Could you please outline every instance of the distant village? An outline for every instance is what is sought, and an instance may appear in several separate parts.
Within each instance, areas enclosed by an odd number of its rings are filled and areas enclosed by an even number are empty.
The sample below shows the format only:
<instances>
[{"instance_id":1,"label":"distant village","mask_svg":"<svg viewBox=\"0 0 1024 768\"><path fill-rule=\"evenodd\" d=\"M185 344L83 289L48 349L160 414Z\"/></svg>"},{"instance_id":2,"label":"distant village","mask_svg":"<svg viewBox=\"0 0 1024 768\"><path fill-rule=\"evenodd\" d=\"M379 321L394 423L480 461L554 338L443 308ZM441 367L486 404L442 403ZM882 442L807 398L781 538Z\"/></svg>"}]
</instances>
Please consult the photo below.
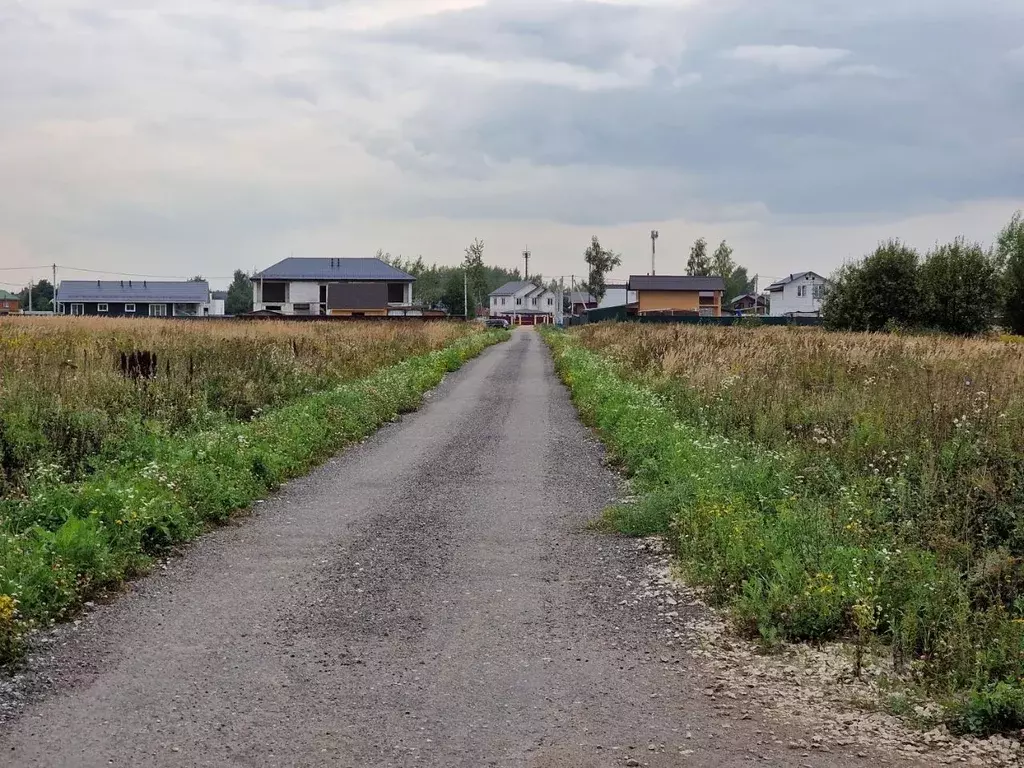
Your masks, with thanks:
<instances>
[{"instance_id":1,"label":"distant village","mask_svg":"<svg viewBox=\"0 0 1024 768\"><path fill-rule=\"evenodd\" d=\"M489 293L485 302L466 313L471 301L456 307L417 301L415 276L382 258L303 258L289 257L250 277L252 299L243 314L227 308L227 291L213 291L202 277L186 281L137 279L61 280L51 298L44 295L45 311L31 305L33 293L0 291L0 314L51 314L77 316L135 317L216 317L242 314L255 317L462 317L468 314L502 320L514 325L564 324L573 319L592 321L650 316L708 318L738 317L819 318L828 280L814 271L794 273L769 285L764 291L729 297L724 277L656 274L632 275L627 280L607 281L603 296L536 280L511 280Z\"/></svg>"}]
</instances>

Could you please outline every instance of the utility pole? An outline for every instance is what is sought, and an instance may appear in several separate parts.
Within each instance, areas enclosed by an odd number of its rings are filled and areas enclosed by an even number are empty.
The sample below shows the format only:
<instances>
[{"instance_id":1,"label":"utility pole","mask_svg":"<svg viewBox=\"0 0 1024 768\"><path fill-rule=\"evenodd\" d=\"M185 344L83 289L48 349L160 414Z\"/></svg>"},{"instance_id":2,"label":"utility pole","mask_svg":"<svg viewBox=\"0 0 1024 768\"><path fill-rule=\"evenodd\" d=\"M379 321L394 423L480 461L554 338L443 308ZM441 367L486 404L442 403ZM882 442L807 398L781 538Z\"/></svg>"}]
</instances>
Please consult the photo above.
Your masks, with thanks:
<instances>
[{"instance_id":1,"label":"utility pole","mask_svg":"<svg viewBox=\"0 0 1024 768\"><path fill-rule=\"evenodd\" d=\"M53 289L53 294L51 310L55 316L57 313L57 266L54 262L52 266L53 283L52 281Z\"/></svg>"},{"instance_id":2,"label":"utility pole","mask_svg":"<svg viewBox=\"0 0 1024 768\"><path fill-rule=\"evenodd\" d=\"M468 321L469 316L468 307L468 269L464 268L464 305L465 317Z\"/></svg>"},{"instance_id":3,"label":"utility pole","mask_svg":"<svg viewBox=\"0 0 1024 768\"><path fill-rule=\"evenodd\" d=\"M659 236L659 232L656 230L651 230L652 254L652 259L651 274L653 277L656 273L655 271L656 249L656 242Z\"/></svg>"},{"instance_id":4,"label":"utility pole","mask_svg":"<svg viewBox=\"0 0 1024 768\"><path fill-rule=\"evenodd\" d=\"M34 280L30 280L28 287L28 311L31 312L33 311L33 303L32 299L33 285Z\"/></svg>"},{"instance_id":5,"label":"utility pole","mask_svg":"<svg viewBox=\"0 0 1024 768\"><path fill-rule=\"evenodd\" d=\"M530 273L529 272L529 261L532 254L528 248L522 252L523 254L525 262L525 269L524 280L528 281Z\"/></svg>"}]
</instances>

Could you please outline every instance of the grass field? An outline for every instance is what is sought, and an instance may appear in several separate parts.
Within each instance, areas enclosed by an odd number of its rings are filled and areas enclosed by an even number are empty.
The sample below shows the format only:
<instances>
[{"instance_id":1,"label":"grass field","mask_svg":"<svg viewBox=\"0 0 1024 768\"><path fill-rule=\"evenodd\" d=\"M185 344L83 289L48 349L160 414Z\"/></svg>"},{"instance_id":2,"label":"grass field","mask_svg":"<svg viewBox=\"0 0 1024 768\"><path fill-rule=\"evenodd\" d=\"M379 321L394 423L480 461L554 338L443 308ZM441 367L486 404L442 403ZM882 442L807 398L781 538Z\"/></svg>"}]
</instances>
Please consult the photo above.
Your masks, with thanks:
<instances>
[{"instance_id":1,"label":"grass field","mask_svg":"<svg viewBox=\"0 0 1024 768\"><path fill-rule=\"evenodd\" d=\"M25 631L65 618L88 596L144 569L153 555L159 554L248 505L287 478L295 476L400 413L416 407L423 392L489 344L504 338L504 333L484 333L466 324L209 322L98 319L14 318L0 321L0 658L16 657ZM140 351L156 355L155 375L144 379L123 374L120 355Z\"/></svg>"},{"instance_id":2,"label":"grass field","mask_svg":"<svg viewBox=\"0 0 1024 768\"><path fill-rule=\"evenodd\" d=\"M561 369L584 415L596 426L633 477L641 500L609 514L614 525L628 533L667 532L692 578L710 588L712 596L729 607L739 627L767 642L848 638L859 648L883 641L891 646L895 662L926 692L948 702L955 726L975 732L1024 728L1024 346L1013 343L928 336L829 334L815 329L664 327L608 324L552 336Z\"/></svg>"}]
</instances>

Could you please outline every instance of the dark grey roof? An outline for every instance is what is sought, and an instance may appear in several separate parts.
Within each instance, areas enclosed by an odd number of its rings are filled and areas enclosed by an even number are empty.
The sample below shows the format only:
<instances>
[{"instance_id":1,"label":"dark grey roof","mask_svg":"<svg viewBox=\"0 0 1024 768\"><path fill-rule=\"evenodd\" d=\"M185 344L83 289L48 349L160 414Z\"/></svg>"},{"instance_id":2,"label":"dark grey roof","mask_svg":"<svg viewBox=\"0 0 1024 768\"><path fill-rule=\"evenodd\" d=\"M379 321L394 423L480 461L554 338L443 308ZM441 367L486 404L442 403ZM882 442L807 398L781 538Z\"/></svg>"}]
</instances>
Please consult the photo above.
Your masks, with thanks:
<instances>
[{"instance_id":1,"label":"dark grey roof","mask_svg":"<svg viewBox=\"0 0 1024 768\"><path fill-rule=\"evenodd\" d=\"M726 286L723 277L685 276L642 275L630 277L628 286L629 290L684 291L724 291Z\"/></svg>"},{"instance_id":2,"label":"dark grey roof","mask_svg":"<svg viewBox=\"0 0 1024 768\"><path fill-rule=\"evenodd\" d=\"M211 298L215 300L226 300L228 295L228 291L224 290L220 290L216 291L211 291Z\"/></svg>"},{"instance_id":3,"label":"dark grey roof","mask_svg":"<svg viewBox=\"0 0 1024 768\"><path fill-rule=\"evenodd\" d=\"M764 303L767 299L763 296L750 293L745 293L736 297L729 302L729 306L735 304L744 299L753 299L757 303Z\"/></svg>"},{"instance_id":4,"label":"dark grey roof","mask_svg":"<svg viewBox=\"0 0 1024 768\"><path fill-rule=\"evenodd\" d=\"M803 272L792 274L770 285L766 290L771 291L776 291L781 290L788 284L805 277L806 276L816 277L825 281L826 278L812 271Z\"/></svg>"},{"instance_id":5,"label":"dark grey roof","mask_svg":"<svg viewBox=\"0 0 1024 768\"><path fill-rule=\"evenodd\" d=\"M416 278L376 258L312 258L290 257L255 275L254 279L335 281L341 280L364 281L414 282Z\"/></svg>"},{"instance_id":6,"label":"dark grey roof","mask_svg":"<svg viewBox=\"0 0 1024 768\"><path fill-rule=\"evenodd\" d=\"M513 281L505 284L489 294L491 296L510 296L530 286L538 287L530 281Z\"/></svg>"},{"instance_id":7,"label":"dark grey roof","mask_svg":"<svg viewBox=\"0 0 1024 768\"><path fill-rule=\"evenodd\" d=\"M129 280L88 281L84 280L63 280L58 287L58 302L141 303L153 302L178 303L205 303L209 301L209 286L207 282L163 281L133 279Z\"/></svg>"},{"instance_id":8,"label":"dark grey roof","mask_svg":"<svg viewBox=\"0 0 1024 768\"><path fill-rule=\"evenodd\" d=\"M598 300L591 294L579 291L571 292L571 303L575 304L598 303Z\"/></svg>"}]
</instances>

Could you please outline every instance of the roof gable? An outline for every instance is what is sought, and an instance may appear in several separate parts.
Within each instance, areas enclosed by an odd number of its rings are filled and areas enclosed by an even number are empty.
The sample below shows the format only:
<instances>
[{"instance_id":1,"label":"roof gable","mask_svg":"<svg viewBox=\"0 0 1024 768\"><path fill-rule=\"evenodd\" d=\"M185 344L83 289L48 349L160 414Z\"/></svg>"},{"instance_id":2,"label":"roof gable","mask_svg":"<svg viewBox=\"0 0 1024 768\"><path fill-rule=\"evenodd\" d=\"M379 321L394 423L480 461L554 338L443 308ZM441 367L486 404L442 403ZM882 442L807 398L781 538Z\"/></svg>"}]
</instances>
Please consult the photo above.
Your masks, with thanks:
<instances>
[{"instance_id":1,"label":"roof gable","mask_svg":"<svg viewBox=\"0 0 1024 768\"><path fill-rule=\"evenodd\" d=\"M413 282L417 278L390 265L378 258L319 258L289 257L255 275L254 279L275 280L312 280L325 282L334 281L371 281Z\"/></svg>"},{"instance_id":2,"label":"roof gable","mask_svg":"<svg viewBox=\"0 0 1024 768\"><path fill-rule=\"evenodd\" d=\"M776 291L783 290L785 286L802 279L817 279L827 283L828 279L812 271L805 271L803 272L791 274L787 277L777 281L770 285L766 290L775 292Z\"/></svg>"}]
</instances>

